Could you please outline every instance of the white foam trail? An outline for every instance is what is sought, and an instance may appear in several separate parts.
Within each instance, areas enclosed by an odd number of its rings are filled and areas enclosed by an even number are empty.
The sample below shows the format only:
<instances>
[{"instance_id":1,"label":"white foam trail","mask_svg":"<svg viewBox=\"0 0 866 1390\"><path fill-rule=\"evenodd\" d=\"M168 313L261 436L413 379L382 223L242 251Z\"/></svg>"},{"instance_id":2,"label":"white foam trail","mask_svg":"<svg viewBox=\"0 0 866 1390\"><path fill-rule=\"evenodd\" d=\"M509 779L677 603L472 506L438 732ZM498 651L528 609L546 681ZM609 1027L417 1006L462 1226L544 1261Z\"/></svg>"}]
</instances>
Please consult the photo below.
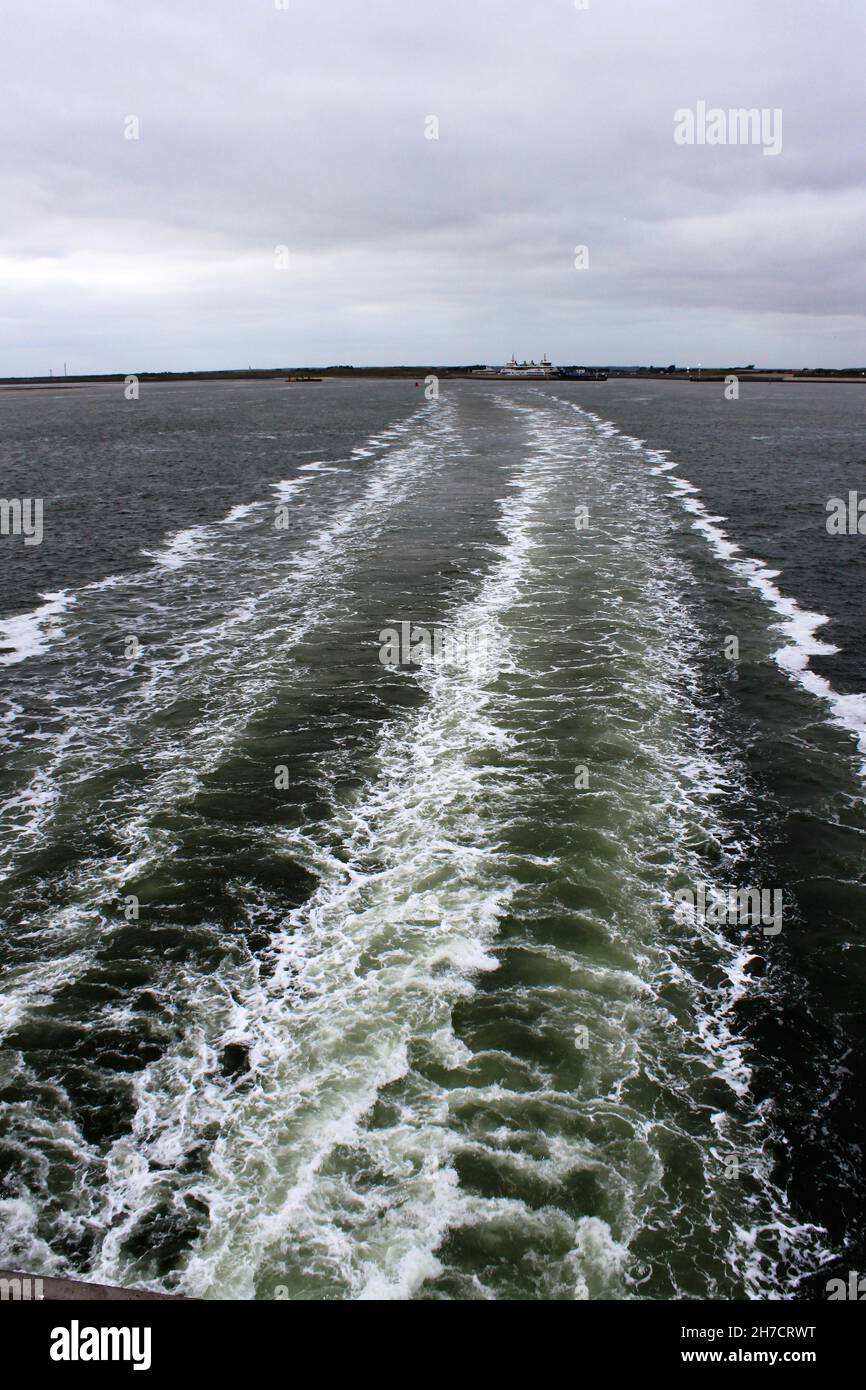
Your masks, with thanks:
<instances>
[{"instance_id":1,"label":"white foam trail","mask_svg":"<svg viewBox=\"0 0 866 1390\"><path fill-rule=\"evenodd\" d=\"M786 639L785 644L772 653L773 659L784 672L805 690L830 707L830 722L854 736L861 756L860 773L866 778L866 693L841 694L834 689L829 680L810 669L810 657L836 654L839 646L820 640L818 630L831 620L828 615L803 609L796 600L784 593L774 581L780 573L754 558L742 556L741 548L719 524L725 518L713 515L695 494L700 491L684 481L672 480L675 484L674 491L686 510L695 517L694 527L705 536L716 554L757 591L781 620L772 624Z\"/></svg>"},{"instance_id":2,"label":"white foam trail","mask_svg":"<svg viewBox=\"0 0 866 1390\"><path fill-rule=\"evenodd\" d=\"M280 502L287 502L300 490L309 483L310 479L306 478L295 478L281 481L272 485L272 490Z\"/></svg>"},{"instance_id":3,"label":"white foam trail","mask_svg":"<svg viewBox=\"0 0 866 1390\"><path fill-rule=\"evenodd\" d=\"M261 502L235 505L219 524L224 525L230 525L252 514L262 506Z\"/></svg>"},{"instance_id":4,"label":"white foam trail","mask_svg":"<svg viewBox=\"0 0 866 1390\"><path fill-rule=\"evenodd\" d=\"M244 1028L258 1062L257 1095L228 1103L213 1162L212 1210L227 1216L212 1223L207 1242L190 1260L186 1287L232 1289L232 1296L250 1297L260 1265L275 1244L311 1240L328 1260L343 1267L353 1298L407 1298L439 1268L434 1252L450 1222L459 1223L463 1200L447 1164L452 1137L448 1129L422 1124L411 1143L424 1155L422 1167L380 1229L386 1243L364 1254L340 1237L332 1203L340 1196L319 1173L337 1147L359 1142L365 1118L383 1088L407 1074L410 1038L430 1034L445 1051L457 1045L450 1023L452 1004L472 991L473 976L496 967L487 948L511 892L480 810L489 771L471 753L501 745L503 734L487 716L488 685L508 663L508 632L497 628L499 616L513 601L534 544L527 523L534 503L552 483L528 460L517 483L519 494L502 504L507 541L476 602L460 614L460 628L488 627L497 634L488 648L492 663L422 670L430 702L412 718L412 727L386 730L379 752L380 776L352 810L346 830L349 858L329 859L314 850L321 886L274 943L275 967L265 993L258 987L245 997ZM138 1088L140 1136L164 1131L167 1117L155 1118L153 1106L190 1094L192 1056L174 1058L175 1075L160 1062ZM113 1269L125 1233L136 1220L154 1174L139 1170L136 1187L114 1193L116 1220L100 1268ZM239 1173L262 1151L273 1158L253 1204ZM182 1150L185 1127L197 1116L175 1110L170 1128ZM398 1161L384 1151L402 1142L399 1131L382 1132L382 1164ZM393 498L393 480L384 477L368 491ZM364 1129L363 1143L375 1147L378 1138Z\"/></svg>"},{"instance_id":5,"label":"white foam trail","mask_svg":"<svg viewBox=\"0 0 866 1390\"><path fill-rule=\"evenodd\" d=\"M76 603L76 597L67 590L40 595L44 602L37 608L28 613L0 621L0 665L9 666L41 654L48 650L52 642L63 635L62 616Z\"/></svg>"},{"instance_id":6,"label":"white foam trail","mask_svg":"<svg viewBox=\"0 0 866 1390\"><path fill-rule=\"evenodd\" d=\"M0 1038L4 1038L24 1021L32 1009L49 1003L56 991L81 976L92 962L90 951L83 950L68 953L61 958L44 962L29 961L27 966L16 971L5 971L4 992L0 996Z\"/></svg>"},{"instance_id":7,"label":"white foam trail","mask_svg":"<svg viewBox=\"0 0 866 1390\"><path fill-rule=\"evenodd\" d=\"M215 523L198 525L178 531L169 537L158 550L142 550L142 554L154 560L158 565L171 570L179 570L195 559L202 551L205 544L214 534L214 527L231 525L251 514L260 507L262 503L248 503L234 505L225 516Z\"/></svg>"},{"instance_id":8,"label":"white foam trail","mask_svg":"<svg viewBox=\"0 0 866 1390\"><path fill-rule=\"evenodd\" d=\"M320 623L324 596L316 590L298 615L271 612L264 630L254 624L259 608L274 598L273 582L255 597L248 596L231 607L219 620L173 648L166 658L152 661L136 698L151 711L189 689L184 680L188 669L192 693L200 699L215 669L214 653L225 652L243 627L251 634L244 639L246 681L237 682L238 666L233 655L230 659L233 699L210 711L207 720L195 730L192 746L183 734L180 743L161 739L150 756L160 776L149 792L151 811L198 790L201 773L217 764L237 733L259 710L274 680L273 645L277 633L287 649ZM340 570L349 561L354 530L381 526L384 506L393 504L411 482L413 471L429 445L442 452L440 423L446 412L438 412L438 424L424 437L394 450L382 460L382 472L370 476L359 499L339 511L335 520L311 537L303 550L283 563L291 570L291 589L298 594L323 579L331 597ZM29 782L0 808L16 832L6 837L8 869L14 864L18 837L29 846L46 830L60 797L66 753L70 746L95 769L123 753L127 723L134 730L142 711L124 702L107 721L102 705L79 715L79 721L51 740L52 751ZM148 813L124 821L124 837L131 857L138 863L147 845L158 856L160 837L153 834ZM315 473L272 485L277 497L287 498L315 482ZM99 589L143 581L148 572L110 577L91 587ZM431 414L428 405L395 431L396 440ZM245 508L268 507L264 504L244 504ZM197 528L218 536L214 528Z\"/></svg>"},{"instance_id":9,"label":"white foam trail","mask_svg":"<svg viewBox=\"0 0 866 1390\"><path fill-rule=\"evenodd\" d=\"M704 535L716 555L755 589L782 620L771 624L788 640L772 654L779 667L806 691L830 707L829 721L855 737L861 758L860 773L866 779L866 693L840 694L828 680L811 669L810 657L837 654L841 648L818 638L819 629L832 620L828 615L803 609L795 599L785 594L773 581L781 574L759 560L742 555L742 549L719 524L726 518L712 514L700 498L700 489L686 479L672 479L672 494L695 519L693 528ZM631 447L641 447L643 442L626 435L613 424L572 404L574 410L592 420L601 434L607 438L619 435ZM659 461L653 472L660 475L681 467L677 462L661 461L668 450L644 450L648 457Z\"/></svg>"},{"instance_id":10,"label":"white foam trail","mask_svg":"<svg viewBox=\"0 0 866 1390\"><path fill-rule=\"evenodd\" d=\"M532 433L501 510L504 537L476 598L455 615L456 627L487 632L484 663L421 667L428 702L382 730L377 775L338 817L338 855L299 832L282 850L318 875L319 888L276 938L266 972L223 966L218 979L192 979L181 987L192 1022L183 1042L137 1078L134 1132L114 1146L100 1227L109 1232L94 1277L126 1279L124 1243L145 1212L158 1210L168 1190L185 1193L184 1159L205 1127L218 1134L194 1193L210 1212L208 1228L187 1262L182 1286L188 1293L247 1299L288 1279L303 1298L317 1285L356 1299L411 1297L441 1272L443 1235L465 1229L507 1232L539 1249L554 1234L572 1285L588 1279L596 1295L621 1295L629 1243L663 1178L653 1116L643 1116L617 1093L645 1069L672 1091L711 1071L741 1097L747 1072L720 986L700 992L684 953L680 967L658 941L658 915L633 904L646 896L629 844L617 863L633 906L599 915L595 925L613 954L604 964L553 942L544 955L572 978L563 991L562 1028L586 1009L610 1038L582 1099L558 1092L540 1064L531 1090L467 1082L473 1106L502 1116L502 1135L473 1138L452 1121L462 1094L417 1072L411 1055L420 1045L449 1067L476 1061L454 1031L452 1009L494 965L490 945L513 892L510 864L499 848L520 796L505 768L513 741L528 734L536 691L533 643L561 560L535 558L547 535L555 556L564 536L559 499L575 462L574 433L525 411ZM671 703L682 616L640 579L652 563L636 563L641 612L630 617L641 675L642 715L652 726L650 804L661 803L664 849L691 843L697 827L722 837L705 807L726 777L703 749L689 709L673 711L666 736L655 729ZM466 1190L453 1168L455 1152L475 1151L502 1174L527 1172L542 1182L597 1171L615 1197L617 1231L603 1220ZM543 1156L523 1152L508 1107L525 1102L587 1120L593 1112L629 1129L640 1159L633 1163L555 1126ZM624 599L606 586L616 584L621 508L613 485L614 535L599 538L599 605L619 617ZM228 1041L248 1047L253 1079L245 1092L219 1085L216 1057ZM686 990L695 1023L678 1024L660 995L674 981ZM722 984L743 989L742 954L719 941ZM608 463L579 430L579 458L605 480ZM738 1120L719 1116L710 1140L744 1139ZM393 501L395 478L381 478L368 491L365 505L375 511L375 490ZM661 840L650 825L643 853L656 857ZM478 1279L476 1295L498 1296ZM644 641L647 622L658 642Z\"/></svg>"},{"instance_id":11,"label":"white foam trail","mask_svg":"<svg viewBox=\"0 0 866 1390\"><path fill-rule=\"evenodd\" d=\"M78 595L66 590L40 595L46 603L31 612L0 621L0 666L17 664L47 651L56 639L63 636L63 628L58 618L78 601ZM213 527L233 525L268 504L259 502L234 505L220 521L186 528L169 535L157 549L143 549L140 554L154 561L159 568L171 571L180 571L203 553L207 539L215 534ZM141 572L108 576L83 586L82 593L97 592L139 583L143 577ZM287 502L311 479L304 477L284 480L271 486L279 502ZM414 415L377 438L378 442L398 439L412 426ZM322 462L313 462L300 467L299 471L317 473L344 471ZM365 457L375 456L366 446L360 446L352 454L363 453ZM260 435L264 438L275 439L273 435ZM296 452L318 452L314 450L301 450Z\"/></svg>"},{"instance_id":12,"label":"white foam trail","mask_svg":"<svg viewBox=\"0 0 866 1390\"><path fill-rule=\"evenodd\" d=\"M674 585L681 573L661 544L623 580L619 543L634 520L621 501L636 486L664 520L667 505L631 450L617 458L629 476L612 483L608 448L543 413L513 407L531 427L501 510L505 545L497 546L477 598L453 615L459 629L488 631L488 663L422 667L427 702L381 728L377 775L335 817L339 854L313 839L315 828L262 843L316 873L320 884L310 901L290 915L265 962L228 953L212 975L180 961L170 980L187 1025L177 1043L136 1077L133 1131L113 1146L92 1225L105 1236L94 1278L133 1280L125 1244L143 1218L184 1211L188 1196L210 1215L182 1273L186 1292L245 1298L270 1293L288 1267L306 1297L318 1280L330 1293L362 1299L411 1297L441 1271L446 1231L507 1232L538 1255L541 1281L552 1235L572 1282L589 1280L596 1296L621 1296L629 1242L662 1186L664 1158L655 1135L666 1122L629 1104L623 1092L647 1070L660 1091L689 1097L689 1079L711 1073L742 1094L742 1057L720 991L710 993L721 1019L694 1004L701 992L684 961L659 961L658 916L641 906L659 874L658 852L722 834L710 805L726 774L707 754L670 670L689 659ZM645 782L628 783L645 830L609 837L623 891L612 889L601 911L560 903L561 922L594 930L613 953L603 964L568 941L538 951L569 974L560 1019L567 1036L589 999L601 1058L580 1097L556 1088L541 1062L520 1089L479 1077L441 1085L412 1059L419 1046L448 1068L475 1061L452 1025L452 1010L495 965L490 946L512 896L514 863L501 847L519 813L521 782L508 780L507 757L531 755L537 681L545 672L536 643L562 572L570 592L584 579L637 683L623 694L638 707L630 737L654 765ZM161 746L166 779L148 790L148 806L122 826L128 859L100 876L99 890L145 868L155 817L222 756L267 693L283 591L276 589L256 631L256 599L230 613L223 641L199 632L188 642L194 678L196 654L243 671L224 716ZM289 636L320 618L356 548L368 549L425 467L454 457L447 415L419 443L403 451L328 528L311 539L296 577L304 593ZM457 1180L455 1152L477 1154L503 1177L525 1173L552 1185L576 1176L603 1181L616 1223L514 1198L475 1195ZM573 569L574 538L561 502L578 463L602 492L614 523ZM247 1047L251 1074L238 1089L220 1077L219 1052L229 1042ZM466 1103L501 1121L501 1132L474 1135L454 1121L453 1107ZM183 670L172 660L140 698L174 699L183 687ZM540 1135L535 1115L545 1106L578 1122ZM736 993L745 980L741 957L729 950L720 971ZM721 1139L744 1138L741 1124L727 1113L713 1122ZM674 982L687 990L674 1009L658 985ZM600 1153L605 1122L626 1139ZM507 1109L528 1100L527 1135ZM654 592L655 570L666 566L673 591ZM706 1162L700 1116L688 1144ZM620 712L600 695L598 710L615 728ZM498 1290L478 1276L472 1296L496 1297ZM714 1192L707 1229L730 1200ZM703 1223L701 1190L684 1223ZM189 1171L205 1133L206 1168ZM520 1147L529 1138L549 1145L541 1156ZM529 982L530 1003L550 995ZM557 712L555 694L540 723Z\"/></svg>"},{"instance_id":13,"label":"white foam trail","mask_svg":"<svg viewBox=\"0 0 866 1390\"><path fill-rule=\"evenodd\" d=\"M190 562L199 551L209 535L209 527L201 525L182 530L171 535L159 550L144 549L141 553L148 558L154 560L156 564L170 570L178 570Z\"/></svg>"}]
</instances>

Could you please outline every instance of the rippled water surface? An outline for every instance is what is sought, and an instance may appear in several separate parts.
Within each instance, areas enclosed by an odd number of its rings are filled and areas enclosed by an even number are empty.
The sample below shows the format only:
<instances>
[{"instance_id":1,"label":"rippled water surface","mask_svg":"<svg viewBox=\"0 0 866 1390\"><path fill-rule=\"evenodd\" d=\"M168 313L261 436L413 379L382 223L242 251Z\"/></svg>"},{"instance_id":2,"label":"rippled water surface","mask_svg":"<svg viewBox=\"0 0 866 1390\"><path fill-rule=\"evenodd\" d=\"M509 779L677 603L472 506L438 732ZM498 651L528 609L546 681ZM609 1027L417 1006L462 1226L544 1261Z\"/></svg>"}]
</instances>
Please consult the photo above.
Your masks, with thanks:
<instances>
[{"instance_id":1,"label":"rippled water surface","mask_svg":"<svg viewBox=\"0 0 866 1390\"><path fill-rule=\"evenodd\" d=\"M791 1298L862 1252L864 817L863 562L856 538L826 536L825 500L856 486L863 463L863 406L856 386L745 387L737 404L706 386L447 383L433 402L413 382L150 386L134 404L112 388L2 396L4 494L45 497L43 545L2 538L0 942L0 1264L219 1298ZM700 883L779 886L786 897L784 931L685 922L673 910L676 889ZM383 630L404 623L478 638L467 657L390 669L379 661Z\"/></svg>"}]
</instances>

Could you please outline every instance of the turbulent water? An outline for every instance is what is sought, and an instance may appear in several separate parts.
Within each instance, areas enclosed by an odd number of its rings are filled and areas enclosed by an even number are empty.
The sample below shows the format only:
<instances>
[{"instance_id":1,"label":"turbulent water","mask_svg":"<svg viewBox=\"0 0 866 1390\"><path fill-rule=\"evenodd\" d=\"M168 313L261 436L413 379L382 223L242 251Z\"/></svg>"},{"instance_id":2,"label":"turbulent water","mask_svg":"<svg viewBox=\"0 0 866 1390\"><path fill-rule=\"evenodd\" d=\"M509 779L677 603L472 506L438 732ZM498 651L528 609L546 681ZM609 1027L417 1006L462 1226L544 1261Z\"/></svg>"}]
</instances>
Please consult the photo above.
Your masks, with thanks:
<instances>
[{"instance_id":1,"label":"turbulent water","mask_svg":"<svg viewBox=\"0 0 866 1390\"><path fill-rule=\"evenodd\" d=\"M857 640L864 563L855 537L827 537L824 504L861 477L863 408L856 387L747 387L736 404L710 386L443 383L440 399L392 384L151 386L132 404L115 388L3 396L3 495L45 497L43 544L3 537L0 896L0 1265L218 1298L365 1299L796 1298L863 1258L864 854L865 675ZM674 909L677 889L702 884L774 886L784 891L784 930L685 921ZM393 667L380 660L384 630L403 624L478 638L465 655Z\"/></svg>"}]
</instances>

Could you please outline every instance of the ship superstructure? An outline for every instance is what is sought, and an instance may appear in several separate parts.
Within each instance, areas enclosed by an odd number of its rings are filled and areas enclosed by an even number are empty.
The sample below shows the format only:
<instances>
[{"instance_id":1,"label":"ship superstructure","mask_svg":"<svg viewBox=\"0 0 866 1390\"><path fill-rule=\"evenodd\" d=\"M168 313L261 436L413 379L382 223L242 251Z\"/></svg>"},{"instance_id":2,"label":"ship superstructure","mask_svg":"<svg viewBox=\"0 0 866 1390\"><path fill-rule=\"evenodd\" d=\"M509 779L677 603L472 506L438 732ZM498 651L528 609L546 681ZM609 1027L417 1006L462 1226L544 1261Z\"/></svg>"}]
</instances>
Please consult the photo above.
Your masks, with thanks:
<instances>
[{"instance_id":1,"label":"ship superstructure","mask_svg":"<svg viewBox=\"0 0 866 1390\"><path fill-rule=\"evenodd\" d=\"M492 379L531 380L563 380L604 381L608 379L608 373L604 368L581 367L558 367L553 365L545 353L539 362L532 360L519 362L514 355L504 366L476 368L471 371L472 376Z\"/></svg>"},{"instance_id":2,"label":"ship superstructure","mask_svg":"<svg viewBox=\"0 0 866 1390\"><path fill-rule=\"evenodd\" d=\"M485 367L474 372L473 375L489 377L504 377L526 379L547 379L555 376L557 371L545 353L539 363L534 360L518 362L515 355L502 367Z\"/></svg>"}]
</instances>

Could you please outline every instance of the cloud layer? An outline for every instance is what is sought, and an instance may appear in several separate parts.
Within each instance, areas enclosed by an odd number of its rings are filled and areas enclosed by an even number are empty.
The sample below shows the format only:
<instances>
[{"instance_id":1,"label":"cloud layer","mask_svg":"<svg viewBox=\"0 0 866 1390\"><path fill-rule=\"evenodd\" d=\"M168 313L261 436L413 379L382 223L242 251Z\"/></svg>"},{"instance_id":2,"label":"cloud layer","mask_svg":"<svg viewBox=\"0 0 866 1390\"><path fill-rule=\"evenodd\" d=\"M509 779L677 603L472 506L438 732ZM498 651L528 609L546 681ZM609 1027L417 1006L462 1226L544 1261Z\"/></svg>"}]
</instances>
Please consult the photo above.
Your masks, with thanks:
<instances>
[{"instance_id":1,"label":"cloud layer","mask_svg":"<svg viewBox=\"0 0 866 1390\"><path fill-rule=\"evenodd\" d=\"M568 362L758 362L799 366L866 364L866 192L864 168L866 13L860 0L730 0L723 7L676 0L542 0L300 0L151 0L137 7L106 0L18 1L7 20L2 89L4 214L0 228L0 374L118 371L291 364L502 361L512 350ZM783 150L769 159L758 145L682 146L674 142L674 112L701 102L719 108L779 108L783 114ZM574 269L577 245L589 247L589 269ZM130 115L138 120L139 139L125 139ZM430 115L439 121L439 139L426 139ZM277 268L281 246L288 247L288 269Z\"/></svg>"}]
</instances>

